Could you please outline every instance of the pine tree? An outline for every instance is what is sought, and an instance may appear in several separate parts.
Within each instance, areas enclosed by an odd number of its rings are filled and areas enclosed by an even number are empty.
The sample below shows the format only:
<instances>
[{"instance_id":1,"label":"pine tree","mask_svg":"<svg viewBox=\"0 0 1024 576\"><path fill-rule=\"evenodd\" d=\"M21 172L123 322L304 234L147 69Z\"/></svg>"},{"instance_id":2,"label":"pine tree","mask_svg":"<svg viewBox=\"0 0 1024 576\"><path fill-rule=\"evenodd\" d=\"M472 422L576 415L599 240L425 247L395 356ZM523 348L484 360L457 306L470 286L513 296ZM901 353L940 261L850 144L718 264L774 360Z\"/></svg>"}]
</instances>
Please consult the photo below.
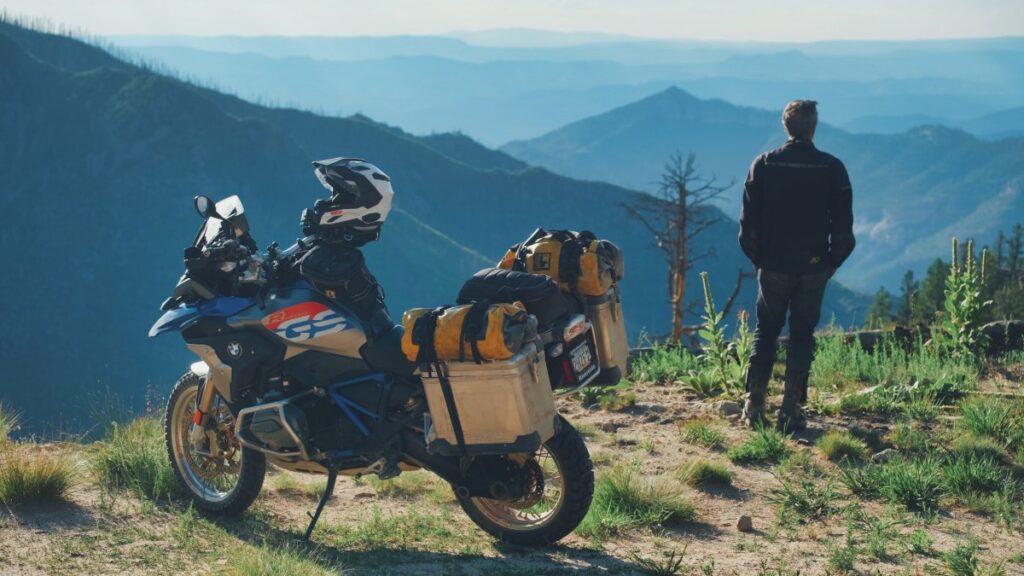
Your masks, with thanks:
<instances>
[{"instance_id":1,"label":"pine tree","mask_svg":"<svg viewBox=\"0 0 1024 576\"><path fill-rule=\"evenodd\" d=\"M892 313L893 301L892 294L882 286L875 295L871 306L868 311L868 327L872 329L879 329L892 322L894 318Z\"/></svg>"},{"instance_id":2,"label":"pine tree","mask_svg":"<svg viewBox=\"0 0 1024 576\"><path fill-rule=\"evenodd\" d=\"M908 270L904 275L901 284L900 305L897 317L898 322L904 325L908 325L913 322L914 308L918 297L919 287L918 283L914 279L913 272Z\"/></svg>"}]
</instances>

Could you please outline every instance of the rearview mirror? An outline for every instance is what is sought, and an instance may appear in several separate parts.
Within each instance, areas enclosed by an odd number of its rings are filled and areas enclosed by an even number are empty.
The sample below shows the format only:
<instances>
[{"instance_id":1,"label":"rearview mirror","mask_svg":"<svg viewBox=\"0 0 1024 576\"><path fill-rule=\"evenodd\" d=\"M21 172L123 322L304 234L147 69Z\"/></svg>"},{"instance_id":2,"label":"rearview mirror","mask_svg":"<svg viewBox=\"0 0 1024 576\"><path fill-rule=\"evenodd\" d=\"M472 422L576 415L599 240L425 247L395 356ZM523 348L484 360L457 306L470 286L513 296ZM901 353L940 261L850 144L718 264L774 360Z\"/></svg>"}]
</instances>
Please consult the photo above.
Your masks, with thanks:
<instances>
[{"instance_id":1,"label":"rearview mirror","mask_svg":"<svg viewBox=\"0 0 1024 576\"><path fill-rule=\"evenodd\" d=\"M220 218L220 217L216 210L216 205L209 197L201 195L194 198L194 205L197 212L202 218Z\"/></svg>"}]
</instances>

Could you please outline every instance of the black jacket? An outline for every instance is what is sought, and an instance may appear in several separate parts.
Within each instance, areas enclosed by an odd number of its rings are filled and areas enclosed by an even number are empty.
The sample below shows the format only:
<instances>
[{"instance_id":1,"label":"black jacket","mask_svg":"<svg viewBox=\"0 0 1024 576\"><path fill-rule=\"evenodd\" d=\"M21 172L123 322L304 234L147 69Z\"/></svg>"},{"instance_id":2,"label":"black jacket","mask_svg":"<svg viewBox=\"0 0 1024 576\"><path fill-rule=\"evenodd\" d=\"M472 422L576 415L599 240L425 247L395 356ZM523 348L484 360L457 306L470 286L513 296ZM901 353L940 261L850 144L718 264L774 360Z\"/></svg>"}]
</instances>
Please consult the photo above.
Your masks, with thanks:
<instances>
[{"instance_id":1,"label":"black jacket","mask_svg":"<svg viewBox=\"0 0 1024 576\"><path fill-rule=\"evenodd\" d=\"M846 169L840 160L817 149L810 141L790 140L781 147L758 156L754 161L745 182L740 223L739 242L743 251L756 267L775 272L804 274L831 270L839 267L853 251L855 244L853 232L852 189Z\"/></svg>"}]
</instances>

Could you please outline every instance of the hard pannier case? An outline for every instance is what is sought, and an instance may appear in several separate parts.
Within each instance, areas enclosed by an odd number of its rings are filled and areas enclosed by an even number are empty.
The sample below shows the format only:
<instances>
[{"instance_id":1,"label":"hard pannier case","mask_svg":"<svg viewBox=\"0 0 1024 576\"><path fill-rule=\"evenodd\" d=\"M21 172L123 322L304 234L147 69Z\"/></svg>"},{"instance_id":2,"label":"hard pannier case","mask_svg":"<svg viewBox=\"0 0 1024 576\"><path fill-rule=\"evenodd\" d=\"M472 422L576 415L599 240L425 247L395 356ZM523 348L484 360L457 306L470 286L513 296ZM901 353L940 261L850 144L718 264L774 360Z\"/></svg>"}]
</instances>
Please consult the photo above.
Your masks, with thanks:
<instances>
[{"instance_id":1,"label":"hard pannier case","mask_svg":"<svg viewBox=\"0 0 1024 576\"><path fill-rule=\"evenodd\" d=\"M491 361L478 364L470 362L436 362L421 374L429 407L432 427L427 430L428 450L448 455L468 454L473 455L533 452L554 435L555 417L554 398L544 362L543 352L533 340L522 347L519 353L506 361ZM446 370L454 407L447 402L443 384L437 372ZM464 443L464 451L458 446L460 432Z\"/></svg>"},{"instance_id":2,"label":"hard pannier case","mask_svg":"<svg viewBox=\"0 0 1024 576\"><path fill-rule=\"evenodd\" d=\"M602 296L586 298L586 316L593 326L597 347L598 358L601 366L601 373L594 382L598 384L617 384L626 374L628 358L628 344L619 289L618 285L614 285Z\"/></svg>"},{"instance_id":3,"label":"hard pannier case","mask_svg":"<svg viewBox=\"0 0 1024 576\"><path fill-rule=\"evenodd\" d=\"M459 293L457 303L466 304L476 301L505 302L522 302L528 313L536 316L539 325L545 326L573 311L569 297L562 293L556 283L550 277L498 268L486 268L477 272L464 284Z\"/></svg>"},{"instance_id":4,"label":"hard pannier case","mask_svg":"<svg viewBox=\"0 0 1024 576\"><path fill-rule=\"evenodd\" d=\"M520 303L506 303L492 304L483 303L479 305L452 306L434 309L424 308L408 310L403 314L402 323L405 329L402 341L402 351L410 361L419 362L439 360L505 360L515 355L526 341L534 337L536 333L535 320L529 316ZM426 358L422 357L421 349L425 344L429 349Z\"/></svg>"},{"instance_id":5,"label":"hard pannier case","mask_svg":"<svg viewBox=\"0 0 1024 576\"><path fill-rule=\"evenodd\" d=\"M620 249L609 241L597 239L593 233L588 231L578 232L567 230L546 231L538 228L524 243L510 247L498 267L549 276L558 283L563 291L589 296L602 296L612 286L622 279L624 272L624 262Z\"/></svg>"}]
</instances>

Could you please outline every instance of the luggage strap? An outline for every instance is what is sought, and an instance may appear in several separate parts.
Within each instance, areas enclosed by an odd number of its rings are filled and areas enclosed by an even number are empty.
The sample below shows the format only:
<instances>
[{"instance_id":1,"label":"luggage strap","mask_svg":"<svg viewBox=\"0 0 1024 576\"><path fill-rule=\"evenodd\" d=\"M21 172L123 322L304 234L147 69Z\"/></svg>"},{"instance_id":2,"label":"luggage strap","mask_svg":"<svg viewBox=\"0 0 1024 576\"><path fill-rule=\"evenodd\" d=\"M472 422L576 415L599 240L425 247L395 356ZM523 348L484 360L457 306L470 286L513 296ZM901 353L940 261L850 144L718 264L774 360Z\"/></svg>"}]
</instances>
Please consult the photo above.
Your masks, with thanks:
<instances>
[{"instance_id":1,"label":"luggage strap","mask_svg":"<svg viewBox=\"0 0 1024 576\"><path fill-rule=\"evenodd\" d=\"M413 327L413 341L420 346L417 356L417 363L430 365L432 370L436 372L458 447L464 457L468 454L466 447L464 434L449 377L443 362L438 359L434 342L434 335L438 318L450 306L443 306L434 309L417 319Z\"/></svg>"},{"instance_id":2,"label":"luggage strap","mask_svg":"<svg viewBox=\"0 0 1024 576\"><path fill-rule=\"evenodd\" d=\"M476 364L481 364L483 360L478 347L478 342L484 335L485 323L484 321L491 304L488 300L479 300L472 303L470 308L467 312L462 324L459 341L459 361L464 363L465 359L464 343L469 342L473 359Z\"/></svg>"},{"instance_id":3,"label":"luggage strap","mask_svg":"<svg viewBox=\"0 0 1024 576\"><path fill-rule=\"evenodd\" d=\"M437 373L438 380L440 385L460 453L464 456L468 456L465 440L464 433L459 416L450 380L446 371L446 367L442 362L435 360L432 366Z\"/></svg>"}]
</instances>

